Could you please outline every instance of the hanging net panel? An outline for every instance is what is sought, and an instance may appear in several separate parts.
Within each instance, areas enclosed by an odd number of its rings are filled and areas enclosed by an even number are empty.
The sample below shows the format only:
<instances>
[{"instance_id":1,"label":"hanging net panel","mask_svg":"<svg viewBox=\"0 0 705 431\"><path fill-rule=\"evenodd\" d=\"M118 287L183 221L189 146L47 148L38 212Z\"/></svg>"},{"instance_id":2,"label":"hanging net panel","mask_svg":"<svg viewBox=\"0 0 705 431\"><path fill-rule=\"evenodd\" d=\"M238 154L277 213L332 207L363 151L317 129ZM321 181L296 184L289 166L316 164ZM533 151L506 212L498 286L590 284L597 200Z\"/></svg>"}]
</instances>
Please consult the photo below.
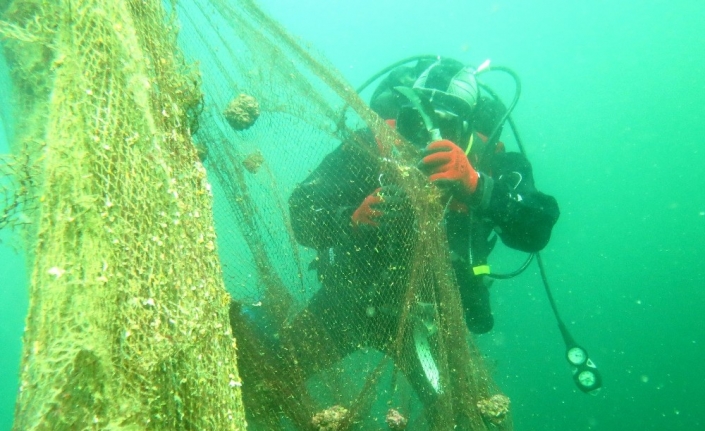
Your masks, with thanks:
<instances>
[{"instance_id":1,"label":"hanging net panel","mask_svg":"<svg viewBox=\"0 0 705 431\"><path fill-rule=\"evenodd\" d=\"M205 98L196 139L213 187L218 245L226 286L232 297L230 320L238 339L239 359L248 424L251 429L345 430L399 429L464 430L511 429L508 400L493 383L465 323L444 226L445 198L416 167L421 155L380 119L333 68L249 1L230 2L198 0L177 6L182 28L179 40L188 58L199 61ZM384 228L368 230L351 225L350 216L371 191L379 188L403 196L401 216Z\"/></svg>"},{"instance_id":2,"label":"hanging net panel","mask_svg":"<svg viewBox=\"0 0 705 431\"><path fill-rule=\"evenodd\" d=\"M290 35L251 1L193 0L163 5L155 1L16 1L9 5L0 28L19 98L20 126L13 160L5 164L10 173L1 202L8 220L32 220L24 231L32 264L31 298L15 429L241 429L264 430L512 430L509 401L496 387L466 326L444 222L449 200L416 167L421 154L378 117L332 67ZM371 192L378 189L399 216L377 229L353 224L350 217Z\"/></svg>"},{"instance_id":3,"label":"hanging net panel","mask_svg":"<svg viewBox=\"0 0 705 431\"><path fill-rule=\"evenodd\" d=\"M21 227L30 261L30 297L14 429L19 430L229 430L245 429L234 341L228 321L229 296L223 286L212 216L212 198L204 170L191 139L201 99L198 73L185 63L176 46L175 18L157 2L129 1L58 1L16 0L7 5L0 28L16 94L17 133L13 158L3 164L13 179L4 182L1 213L5 227Z\"/></svg>"}]
</instances>

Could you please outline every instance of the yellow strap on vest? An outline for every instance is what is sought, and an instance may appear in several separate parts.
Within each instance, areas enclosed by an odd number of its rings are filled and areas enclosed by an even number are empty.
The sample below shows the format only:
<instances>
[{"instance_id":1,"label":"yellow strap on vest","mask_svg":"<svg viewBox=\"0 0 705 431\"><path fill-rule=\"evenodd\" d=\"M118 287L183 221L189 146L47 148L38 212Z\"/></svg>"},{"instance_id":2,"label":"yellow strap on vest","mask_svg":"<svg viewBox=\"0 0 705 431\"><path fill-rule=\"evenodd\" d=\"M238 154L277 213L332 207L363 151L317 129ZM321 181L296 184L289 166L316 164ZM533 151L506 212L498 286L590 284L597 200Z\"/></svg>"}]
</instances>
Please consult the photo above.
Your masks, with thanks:
<instances>
[{"instance_id":1,"label":"yellow strap on vest","mask_svg":"<svg viewBox=\"0 0 705 431\"><path fill-rule=\"evenodd\" d=\"M480 265L472 268L474 275L478 276L479 275L485 275L490 274L490 269L489 265Z\"/></svg>"}]
</instances>

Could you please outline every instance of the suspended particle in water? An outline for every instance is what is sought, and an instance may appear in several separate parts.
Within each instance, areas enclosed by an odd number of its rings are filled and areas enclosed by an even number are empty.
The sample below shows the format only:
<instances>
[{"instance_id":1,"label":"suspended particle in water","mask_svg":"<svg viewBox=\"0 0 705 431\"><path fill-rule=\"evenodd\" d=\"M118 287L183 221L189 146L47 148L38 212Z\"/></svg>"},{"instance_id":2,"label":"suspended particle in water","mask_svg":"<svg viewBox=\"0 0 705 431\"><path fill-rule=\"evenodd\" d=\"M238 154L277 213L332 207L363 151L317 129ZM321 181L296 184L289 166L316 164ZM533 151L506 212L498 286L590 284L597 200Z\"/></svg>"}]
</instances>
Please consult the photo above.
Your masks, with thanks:
<instances>
[{"instance_id":1,"label":"suspended particle in water","mask_svg":"<svg viewBox=\"0 0 705 431\"><path fill-rule=\"evenodd\" d=\"M231 101L223 113L225 118L233 129L237 131L241 131L247 129L252 126L260 115L260 109L257 100L252 96L244 94L239 94L236 98Z\"/></svg>"}]
</instances>

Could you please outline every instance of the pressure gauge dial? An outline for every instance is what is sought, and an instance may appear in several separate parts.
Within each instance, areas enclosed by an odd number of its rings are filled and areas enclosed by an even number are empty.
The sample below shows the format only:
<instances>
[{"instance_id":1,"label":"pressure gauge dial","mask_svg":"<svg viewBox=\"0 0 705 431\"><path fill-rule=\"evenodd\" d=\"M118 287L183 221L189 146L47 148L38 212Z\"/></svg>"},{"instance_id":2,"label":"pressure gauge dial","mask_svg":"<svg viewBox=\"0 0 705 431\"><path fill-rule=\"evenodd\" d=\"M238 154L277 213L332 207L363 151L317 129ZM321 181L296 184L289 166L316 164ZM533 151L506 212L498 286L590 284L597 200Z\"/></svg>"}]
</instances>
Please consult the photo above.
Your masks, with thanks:
<instances>
[{"instance_id":1,"label":"pressure gauge dial","mask_svg":"<svg viewBox=\"0 0 705 431\"><path fill-rule=\"evenodd\" d=\"M569 349L566 354L568 360L572 365L577 366L582 365L586 361L587 357L587 352L580 347L575 346Z\"/></svg>"},{"instance_id":2,"label":"pressure gauge dial","mask_svg":"<svg viewBox=\"0 0 705 431\"><path fill-rule=\"evenodd\" d=\"M593 371L589 370L586 370L579 373L577 377L578 382L585 388L588 389L592 388L596 383L597 379Z\"/></svg>"}]
</instances>

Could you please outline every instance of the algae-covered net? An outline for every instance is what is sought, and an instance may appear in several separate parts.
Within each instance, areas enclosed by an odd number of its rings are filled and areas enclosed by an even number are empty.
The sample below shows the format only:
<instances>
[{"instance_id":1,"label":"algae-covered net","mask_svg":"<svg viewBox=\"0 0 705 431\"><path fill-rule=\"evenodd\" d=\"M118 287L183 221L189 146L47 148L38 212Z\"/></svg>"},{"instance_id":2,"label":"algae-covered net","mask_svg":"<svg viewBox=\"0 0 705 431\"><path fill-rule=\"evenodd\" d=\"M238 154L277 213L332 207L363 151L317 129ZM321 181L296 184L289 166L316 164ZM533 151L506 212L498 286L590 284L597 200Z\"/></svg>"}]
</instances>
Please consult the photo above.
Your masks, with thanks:
<instances>
[{"instance_id":1,"label":"algae-covered net","mask_svg":"<svg viewBox=\"0 0 705 431\"><path fill-rule=\"evenodd\" d=\"M28 241L34 266L16 429L223 429L243 427L240 388L250 429L318 430L369 429L512 429L507 400L495 387L466 328L444 228L444 203L440 193L415 166L420 155L370 109L331 66L302 46L250 1L197 0L167 4L141 1L57 2L18 0L9 5L1 29L22 103L23 130L15 154L27 156L24 172L34 172L30 194L37 204ZM372 178L376 186L405 196L403 215L382 230L357 230L349 218L368 192L350 178ZM356 203L331 211L325 203L343 199ZM320 179L315 173L323 163L334 176ZM341 154L352 163L334 164L329 154ZM238 374L228 321L237 340ZM183 58L175 48L177 25ZM309 193L309 184L319 185L317 194Z\"/></svg>"},{"instance_id":2,"label":"algae-covered net","mask_svg":"<svg viewBox=\"0 0 705 431\"><path fill-rule=\"evenodd\" d=\"M185 63L177 51L174 22L159 2L129 1L63 1L19 0L5 4L0 29L17 99L15 109L18 120L13 158L5 165L14 178L3 182L2 214L7 226L23 228L30 269L30 296L14 428L18 430L245 429L234 344L227 318L229 297L223 286L217 254L206 175L190 139L201 97L197 73Z\"/></svg>"}]
</instances>

